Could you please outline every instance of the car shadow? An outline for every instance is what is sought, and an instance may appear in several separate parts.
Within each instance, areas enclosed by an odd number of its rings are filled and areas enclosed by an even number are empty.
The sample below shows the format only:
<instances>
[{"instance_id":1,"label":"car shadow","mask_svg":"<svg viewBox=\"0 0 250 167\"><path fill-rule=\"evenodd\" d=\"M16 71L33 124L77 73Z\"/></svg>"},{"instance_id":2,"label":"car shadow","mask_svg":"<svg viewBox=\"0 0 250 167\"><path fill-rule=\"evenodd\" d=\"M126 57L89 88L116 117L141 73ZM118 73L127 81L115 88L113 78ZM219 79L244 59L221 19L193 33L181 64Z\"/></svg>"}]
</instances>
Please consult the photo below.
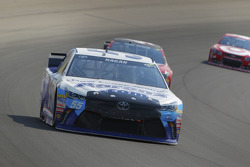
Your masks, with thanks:
<instances>
[{"instance_id":1,"label":"car shadow","mask_svg":"<svg viewBox=\"0 0 250 167\"><path fill-rule=\"evenodd\" d=\"M122 138L110 136L105 136L96 134L80 133L75 132L65 131L58 130L46 124L41 120L37 117L26 116L16 115L8 115L8 117L12 119L16 123L24 125L26 127L27 127L44 130L55 131L59 131L62 133L70 133L76 135L83 135L96 137L103 138L108 138L114 140L126 141L130 141L134 142L150 144L155 145L153 144L161 145L176 146L174 145L154 142L148 141L139 140L126 138Z\"/></svg>"},{"instance_id":2,"label":"car shadow","mask_svg":"<svg viewBox=\"0 0 250 167\"><path fill-rule=\"evenodd\" d=\"M207 60L205 60L200 63L205 64L209 65Z\"/></svg>"},{"instance_id":3,"label":"car shadow","mask_svg":"<svg viewBox=\"0 0 250 167\"><path fill-rule=\"evenodd\" d=\"M10 118L15 122L19 124L21 124L25 126L26 127L30 127L32 128L45 130L56 131L54 128L46 124L41 120L37 117L26 116L18 115L8 115L9 119Z\"/></svg>"}]
</instances>

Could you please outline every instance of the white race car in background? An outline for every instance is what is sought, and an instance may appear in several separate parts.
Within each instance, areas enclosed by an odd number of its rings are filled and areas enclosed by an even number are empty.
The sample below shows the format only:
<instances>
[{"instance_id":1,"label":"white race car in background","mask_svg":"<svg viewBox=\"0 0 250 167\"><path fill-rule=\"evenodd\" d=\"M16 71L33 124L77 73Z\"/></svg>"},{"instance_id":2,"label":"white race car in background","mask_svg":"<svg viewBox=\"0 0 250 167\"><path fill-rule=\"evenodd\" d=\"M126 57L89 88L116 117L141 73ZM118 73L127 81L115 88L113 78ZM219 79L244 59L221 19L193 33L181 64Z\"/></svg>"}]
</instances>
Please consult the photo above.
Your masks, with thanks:
<instances>
[{"instance_id":1,"label":"white race car in background","mask_svg":"<svg viewBox=\"0 0 250 167\"><path fill-rule=\"evenodd\" d=\"M43 80L42 81L40 118L46 123L58 129L77 132L102 135L133 139L166 143L173 144L177 144L180 132L183 109L182 101L173 94L168 88L167 84L157 66L151 59L143 56L126 53L96 49L84 48L74 48L67 54L52 53L49 58L49 64L45 71Z\"/></svg>"}]
</instances>

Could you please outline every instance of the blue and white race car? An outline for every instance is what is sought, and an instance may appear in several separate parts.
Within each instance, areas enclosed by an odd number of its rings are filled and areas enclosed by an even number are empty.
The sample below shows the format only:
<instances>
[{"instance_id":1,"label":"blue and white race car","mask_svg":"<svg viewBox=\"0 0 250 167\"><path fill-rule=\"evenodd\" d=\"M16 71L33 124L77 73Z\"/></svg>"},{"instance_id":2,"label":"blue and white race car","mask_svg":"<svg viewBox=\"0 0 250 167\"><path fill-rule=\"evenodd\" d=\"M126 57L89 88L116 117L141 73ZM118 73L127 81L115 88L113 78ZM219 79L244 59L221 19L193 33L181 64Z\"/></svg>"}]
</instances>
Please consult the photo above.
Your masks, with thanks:
<instances>
[{"instance_id":1,"label":"blue and white race car","mask_svg":"<svg viewBox=\"0 0 250 167\"><path fill-rule=\"evenodd\" d=\"M46 68L42 82L41 97L40 119L46 123L58 129L83 133L94 134L124 138L172 144L177 144L180 133L183 109L182 101L173 94L168 88L167 84L157 66L151 59L143 56L120 52L111 51L107 51L99 49L83 48L76 48L71 50L68 54L50 53L48 67Z\"/></svg>"}]
</instances>

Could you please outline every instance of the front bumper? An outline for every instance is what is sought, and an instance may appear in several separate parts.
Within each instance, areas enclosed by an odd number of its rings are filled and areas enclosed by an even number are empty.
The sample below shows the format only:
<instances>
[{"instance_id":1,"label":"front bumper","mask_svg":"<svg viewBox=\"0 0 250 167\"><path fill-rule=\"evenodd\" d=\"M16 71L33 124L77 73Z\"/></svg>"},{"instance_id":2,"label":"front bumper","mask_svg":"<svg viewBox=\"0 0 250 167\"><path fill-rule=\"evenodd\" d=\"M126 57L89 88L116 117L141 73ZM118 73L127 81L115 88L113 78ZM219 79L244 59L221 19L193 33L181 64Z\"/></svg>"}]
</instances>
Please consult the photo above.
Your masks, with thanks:
<instances>
[{"instance_id":1,"label":"front bumper","mask_svg":"<svg viewBox=\"0 0 250 167\"><path fill-rule=\"evenodd\" d=\"M172 144L177 144L181 128L182 112L182 105L179 105L177 111L173 112L164 111L160 112L157 104L153 104L147 105L149 101L145 103L145 99L140 99L145 104L140 104L140 100L138 105L131 102L131 109L128 111L121 111L117 109L117 99L119 102L119 97L114 100L107 99L107 96L99 96L98 98L91 96L86 97L86 101L77 100L73 100L66 97L63 90L58 90L57 107L56 112L56 123L55 125L56 129L91 134L108 136L131 139Z\"/></svg>"},{"instance_id":2,"label":"front bumper","mask_svg":"<svg viewBox=\"0 0 250 167\"><path fill-rule=\"evenodd\" d=\"M250 64L249 62L245 62L242 57L230 54L224 53L221 54L223 55L218 55L212 53L212 51L209 55L208 64L209 64L225 68L235 70L249 73L250 71Z\"/></svg>"},{"instance_id":3,"label":"front bumper","mask_svg":"<svg viewBox=\"0 0 250 167\"><path fill-rule=\"evenodd\" d=\"M250 73L250 66L244 67L246 66L240 67L234 67L222 64L222 63L217 60L217 61L212 60L211 62L209 59L208 64L209 64L225 68L233 70L245 72Z\"/></svg>"}]
</instances>

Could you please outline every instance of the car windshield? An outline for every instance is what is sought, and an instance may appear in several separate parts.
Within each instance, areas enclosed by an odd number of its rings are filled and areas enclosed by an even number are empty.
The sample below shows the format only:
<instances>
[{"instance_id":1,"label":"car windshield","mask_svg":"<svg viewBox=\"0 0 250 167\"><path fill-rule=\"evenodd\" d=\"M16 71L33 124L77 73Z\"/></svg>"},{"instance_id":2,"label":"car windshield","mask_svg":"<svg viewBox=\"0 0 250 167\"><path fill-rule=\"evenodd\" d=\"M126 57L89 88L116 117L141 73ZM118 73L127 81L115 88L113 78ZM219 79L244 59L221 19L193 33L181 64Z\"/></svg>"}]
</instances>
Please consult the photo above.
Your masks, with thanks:
<instances>
[{"instance_id":1,"label":"car windshield","mask_svg":"<svg viewBox=\"0 0 250 167\"><path fill-rule=\"evenodd\" d=\"M106 58L104 57L99 57L84 55L75 55L72 61L66 76L82 77L84 78L101 79L118 81L137 84L162 88L167 88L165 83L156 65L155 64L143 63L136 62L117 59Z\"/></svg>"},{"instance_id":2,"label":"car windshield","mask_svg":"<svg viewBox=\"0 0 250 167\"><path fill-rule=\"evenodd\" d=\"M160 49L155 49L155 48L143 45L136 44L132 43L118 42L114 41L116 42L113 42L109 49L110 50L111 50L136 54L148 57L150 58L157 63L161 64L165 64L165 61L162 53Z\"/></svg>"},{"instance_id":3,"label":"car windshield","mask_svg":"<svg viewBox=\"0 0 250 167\"><path fill-rule=\"evenodd\" d=\"M224 45L232 46L245 49L248 50L250 50L250 41L245 39L234 37L228 36L226 36L218 43Z\"/></svg>"}]
</instances>

